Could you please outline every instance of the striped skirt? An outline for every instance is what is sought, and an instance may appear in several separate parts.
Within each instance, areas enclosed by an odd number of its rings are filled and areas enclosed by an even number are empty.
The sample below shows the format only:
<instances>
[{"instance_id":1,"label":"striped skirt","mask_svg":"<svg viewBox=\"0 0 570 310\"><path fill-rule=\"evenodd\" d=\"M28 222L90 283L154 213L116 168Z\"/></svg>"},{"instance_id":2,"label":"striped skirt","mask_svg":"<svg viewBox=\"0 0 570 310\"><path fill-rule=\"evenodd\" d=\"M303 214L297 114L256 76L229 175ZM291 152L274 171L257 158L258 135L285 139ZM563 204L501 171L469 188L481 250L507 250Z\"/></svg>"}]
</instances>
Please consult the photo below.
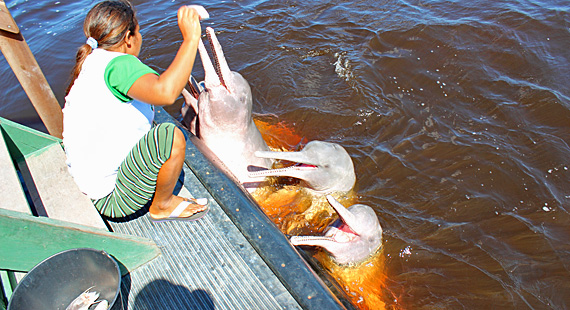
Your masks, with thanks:
<instances>
[{"instance_id":1,"label":"striped skirt","mask_svg":"<svg viewBox=\"0 0 570 310\"><path fill-rule=\"evenodd\" d=\"M138 211L151 201L155 192L158 173L165 161L169 158L171 153L175 129L175 125L170 123L163 123L154 127L144 136L140 140L130 152L126 158L119 167L115 186L114 190L108 195L104 197L93 201L94 205L101 214L107 217L114 218L119 218L128 216Z\"/></svg>"}]
</instances>

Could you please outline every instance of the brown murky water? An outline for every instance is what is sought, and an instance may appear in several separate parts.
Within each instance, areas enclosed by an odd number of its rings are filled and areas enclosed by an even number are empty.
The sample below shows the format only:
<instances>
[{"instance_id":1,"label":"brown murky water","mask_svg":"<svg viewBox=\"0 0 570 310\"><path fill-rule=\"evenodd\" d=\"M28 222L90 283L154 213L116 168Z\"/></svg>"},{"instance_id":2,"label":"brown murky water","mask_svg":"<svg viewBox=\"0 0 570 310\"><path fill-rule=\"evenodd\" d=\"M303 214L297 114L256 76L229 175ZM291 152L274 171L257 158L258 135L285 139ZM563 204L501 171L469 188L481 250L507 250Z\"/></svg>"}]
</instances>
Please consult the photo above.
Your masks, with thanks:
<instances>
[{"instance_id":1,"label":"brown murky water","mask_svg":"<svg viewBox=\"0 0 570 310\"><path fill-rule=\"evenodd\" d=\"M384 229L384 246L362 289L357 286L347 288L355 304L403 309L570 309L570 94L570 3L566 1L277 1L202 1L213 17L203 24L215 27L232 70L238 71L252 84L255 111L260 119L270 115L291 128L305 141L322 140L344 145L354 161L357 177L354 200L373 206ZM81 21L94 1L8 1L8 4L61 103L76 49L85 39L81 32ZM134 1L139 13L144 40L141 59L161 72L168 66L181 40L174 15L180 1ZM39 128L37 117L3 58L0 62L3 90L0 115ZM325 267L333 270L339 281L355 282L354 273L327 263L325 254L316 252ZM200 78L200 64L195 71ZM362 291L373 292L364 297Z\"/></svg>"}]
</instances>

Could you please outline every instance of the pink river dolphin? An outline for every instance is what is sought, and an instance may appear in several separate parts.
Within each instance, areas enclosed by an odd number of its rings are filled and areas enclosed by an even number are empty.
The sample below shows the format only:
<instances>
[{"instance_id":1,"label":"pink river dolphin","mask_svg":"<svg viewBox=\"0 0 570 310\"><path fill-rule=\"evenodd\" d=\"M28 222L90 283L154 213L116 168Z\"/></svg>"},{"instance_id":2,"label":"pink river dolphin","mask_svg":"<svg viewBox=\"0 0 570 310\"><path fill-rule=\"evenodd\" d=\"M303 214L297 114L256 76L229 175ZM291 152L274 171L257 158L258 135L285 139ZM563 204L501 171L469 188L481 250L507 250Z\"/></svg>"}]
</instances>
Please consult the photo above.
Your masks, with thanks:
<instances>
[{"instance_id":1,"label":"pink river dolphin","mask_svg":"<svg viewBox=\"0 0 570 310\"><path fill-rule=\"evenodd\" d=\"M360 204L356 204L351 206L347 209L330 195L326 195L327 200L339 215L339 219L327 228L324 236L293 236L290 240L293 245L302 245L322 247L331 254L336 262L340 264L357 264L364 261L376 252L381 247L382 241L382 229L379 223L377 216L370 206Z\"/></svg>"},{"instance_id":2,"label":"pink river dolphin","mask_svg":"<svg viewBox=\"0 0 570 310\"><path fill-rule=\"evenodd\" d=\"M213 55L213 63L204 45L200 40L199 52L205 73L205 80L199 84L191 77L190 82L190 93L184 89L183 93L186 103L182 108L183 124L199 137L248 191L253 192L267 176L289 176L304 180L308 187L319 193L328 193L336 191L348 191L353 187L356 180L352 160L344 148L338 144L312 140L301 152L271 152L254 123L252 116L252 96L250 86L243 76L229 68L221 46L212 28L207 27L206 31ZM288 168L271 170L274 159L281 159L299 163L303 165Z\"/></svg>"},{"instance_id":3,"label":"pink river dolphin","mask_svg":"<svg viewBox=\"0 0 570 310\"><path fill-rule=\"evenodd\" d=\"M333 192L347 192L353 188L356 180L353 163L349 155L343 147L338 144L334 143L319 141L310 141L300 152L277 152L259 151L255 152L256 157L284 160L301 164L279 169L275 169L261 170L249 173L250 176L260 177L261 176L285 176L297 178L303 180L306 184L308 188L319 194L325 194Z\"/></svg>"}]
</instances>

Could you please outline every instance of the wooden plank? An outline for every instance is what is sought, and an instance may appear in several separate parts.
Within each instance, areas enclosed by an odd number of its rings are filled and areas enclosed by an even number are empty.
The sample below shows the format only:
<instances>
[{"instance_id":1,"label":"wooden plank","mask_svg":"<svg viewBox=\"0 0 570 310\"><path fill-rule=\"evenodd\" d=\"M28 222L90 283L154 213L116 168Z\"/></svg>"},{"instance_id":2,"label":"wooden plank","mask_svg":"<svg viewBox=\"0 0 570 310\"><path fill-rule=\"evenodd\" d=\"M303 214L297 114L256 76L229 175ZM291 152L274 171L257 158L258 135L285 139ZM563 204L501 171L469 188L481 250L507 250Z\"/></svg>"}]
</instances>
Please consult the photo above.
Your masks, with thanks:
<instances>
[{"instance_id":1,"label":"wooden plank","mask_svg":"<svg viewBox=\"0 0 570 310\"><path fill-rule=\"evenodd\" d=\"M9 12L4 1L0 0L0 30L9 31L7 32L15 33L19 33L19 29L16 23Z\"/></svg>"},{"instance_id":2,"label":"wooden plank","mask_svg":"<svg viewBox=\"0 0 570 310\"><path fill-rule=\"evenodd\" d=\"M55 144L61 145L62 141L61 139L51 136L39 131L17 123L0 117L0 126L5 139L6 144L11 155L14 160L18 160L38 152L42 152L46 147Z\"/></svg>"},{"instance_id":3,"label":"wooden plank","mask_svg":"<svg viewBox=\"0 0 570 310\"><path fill-rule=\"evenodd\" d=\"M34 204L37 214L84 225L101 228L106 228L105 224L91 202L79 189L68 171L65 161L65 154L61 146L61 140L30 128L5 119L0 118L0 126L6 137L6 143L11 154L15 158Z\"/></svg>"},{"instance_id":4,"label":"wooden plank","mask_svg":"<svg viewBox=\"0 0 570 310\"><path fill-rule=\"evenodd\" d=\"M29 206L16 171L11 157L4 141L4 137L0 131L0 208L2 208L22 212L30 212Z\"/></svg>"},{"instance_id":5,"label":"wooden plank","mask_svg":"<svg viewBox=\"0 0 570 310\"><path fill-rule=\"evenodd\" d=\"M0 49L8 62L37 112L50 134L61 139L63 128L63 116L61 108L56 98L43 73L25 40L21 32L14 33L2 30L0 30ZM11 16L5 5L3 8Z\"/></svg>"},{"instance_id":6,"label":"wooden plank","mask_svg":"<svg viewBox=\"0 0 570 310\"><path fill-rule=\"evenodd\" d=\"M59 144L54 144L47 147L40 153L33 154L18 163L23 178L32 199L38 215L47 216L51 218L88 226L107 229L100 215L89 198L81 192L69 172L65 160L65 153Z\"/></svg>"},{"instance_id":7,"label":"wooden plank","mask_svg":"<svg viewBox=\"0 0 570 310\"><path fill-rule=\"evenodd\" d=\"M68 249L79 248L92 248L105 251L120 261L122 275L137 268L158 256L161 252L155 243L149 239L114 233L103 230L43 217L36 217L22 213L8 210L0 209L0 254L0 269L5 269L26 272L45 259L52 255Z\"/></svg>"}]
</instances>

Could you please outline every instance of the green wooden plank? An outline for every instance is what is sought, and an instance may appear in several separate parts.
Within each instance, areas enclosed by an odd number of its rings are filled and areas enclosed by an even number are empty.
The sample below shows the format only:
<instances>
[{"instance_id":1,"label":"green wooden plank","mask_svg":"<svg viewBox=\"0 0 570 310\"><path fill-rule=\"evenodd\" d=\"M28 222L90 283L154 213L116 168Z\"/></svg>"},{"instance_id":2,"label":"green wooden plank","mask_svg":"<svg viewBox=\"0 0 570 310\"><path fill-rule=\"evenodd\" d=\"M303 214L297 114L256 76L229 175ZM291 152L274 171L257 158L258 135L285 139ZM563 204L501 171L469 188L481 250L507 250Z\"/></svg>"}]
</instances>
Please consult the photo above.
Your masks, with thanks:
<instances>
[{"instance_id":1,"label":"green wooden plank","mask_svg":"<svg viewBox=\"0 0 570 310\"><path fill-rule=\"evenodd\" d=\"M33 154L40 153L48 146L55 144L61 144L62 140L25 126L3 118L0 118L0 127L6 141L7 146L15 160L20 160Z\"/></svg>"},{"instance_id":2,"label":"green wooden plank","mask_svg":"<svg viewBox=\"0 0 570 310\"><path fill-rule=\"evenodd\" d=\"M9 279L8 272L10 271L0 270L0 309L6 309L6 306L7 302L11 297L13 290L12 285Z\"/></svg>"},{"instance_id":3,"label":"green wooden plank","mask_svg":"<svg viewBox=\"0 0 570 310\"><path fill-rule=\"evenodd\" d=\"M0 270L0 276L3 289L2 294L3 292L3 297L6 301L10 299L13 292L17 284L16 280L12 271L2 270Z\"/></svg>"},{"instance_id":4,"label":"green wooden plank","mask_svg":"<svg viewBox=\"0 0 570 310\"><path fill-rule=\"evenodd\" d=\"M160 250L154 242L149 239L109 232L104 230L43 217L36 217L22 213L8 210L0 209L0 260L0 269L5 269L26 272L46 258L52 255L68 249L77 248L92 248L106 251L118 261L123 274L133 270L160 255Z\"/></svg>"}]
</instances>

